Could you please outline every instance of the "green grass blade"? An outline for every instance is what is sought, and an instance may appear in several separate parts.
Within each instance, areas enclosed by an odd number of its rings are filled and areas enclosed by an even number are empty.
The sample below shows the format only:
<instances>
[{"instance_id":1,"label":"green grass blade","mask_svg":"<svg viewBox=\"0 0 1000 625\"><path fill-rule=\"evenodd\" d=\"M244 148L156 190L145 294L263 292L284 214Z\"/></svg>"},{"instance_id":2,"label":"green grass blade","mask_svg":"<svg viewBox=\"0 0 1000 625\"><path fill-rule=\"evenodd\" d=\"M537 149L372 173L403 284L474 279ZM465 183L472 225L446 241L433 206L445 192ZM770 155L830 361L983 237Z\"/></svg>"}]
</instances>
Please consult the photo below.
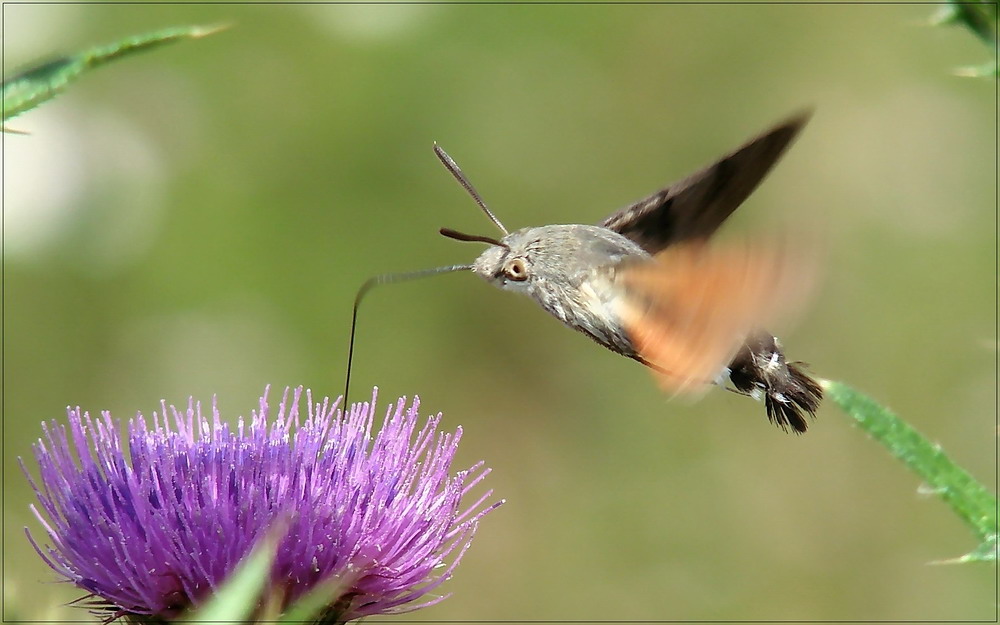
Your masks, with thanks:
<instances>
[{"instance_id":1,"label":"green grass blade","mask_svg":"<svg viewBox=\"0 0 1000 625\"><path fill-rule=\"evenodd\" d=\"M124 39L108 45L94 47L73 55L59 58L21 72L4 81L2 85L2 120L6 121L28 110L53 97L69 83L84 73L114 60L181 40L200 38L218 31L221 27L186 26L165 29Z\"/></svg>"},{"instance_id":2,"label":"green grass blade","mask_svg":"<svg viewBox=\"0 0 1000 625\"><path fill-rule=\"evenodd\" d=\"M971 553L955 561L995 561L997 540L997 498L948 457L939 445L933 444L899 417L870 398L839 382L823 381L823 386L828 396L866 432L915 473L968 525L973 529L982 545Z\"/></svg>"}]
</instances>

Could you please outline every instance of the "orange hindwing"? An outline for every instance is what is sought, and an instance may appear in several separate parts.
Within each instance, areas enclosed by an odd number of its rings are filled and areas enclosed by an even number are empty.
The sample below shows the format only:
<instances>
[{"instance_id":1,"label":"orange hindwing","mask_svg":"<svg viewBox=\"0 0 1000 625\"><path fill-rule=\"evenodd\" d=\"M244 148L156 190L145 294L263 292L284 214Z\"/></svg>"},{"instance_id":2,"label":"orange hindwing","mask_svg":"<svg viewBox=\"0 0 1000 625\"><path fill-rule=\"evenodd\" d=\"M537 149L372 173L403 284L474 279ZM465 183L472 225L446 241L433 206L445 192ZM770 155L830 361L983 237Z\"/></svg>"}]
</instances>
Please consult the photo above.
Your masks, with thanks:
<instances>
[{"instance_id":1,"label":"orange hindwing","mask_svg":"<svg viewBox=\"0 0 1000 625\"><path fill-rule=\"evenodd\" d=\"M807 254L795 253L779 242L720 246L710 246L703 242L674 244L653 257L651 261L622 264L614 277L626 294L618 311L628 335L638 353L656 373L661 386L669 392L703 393L718 379L743 345L748 334L800 308L811 285L814 266Z\"/></svg>"}]
</instances>

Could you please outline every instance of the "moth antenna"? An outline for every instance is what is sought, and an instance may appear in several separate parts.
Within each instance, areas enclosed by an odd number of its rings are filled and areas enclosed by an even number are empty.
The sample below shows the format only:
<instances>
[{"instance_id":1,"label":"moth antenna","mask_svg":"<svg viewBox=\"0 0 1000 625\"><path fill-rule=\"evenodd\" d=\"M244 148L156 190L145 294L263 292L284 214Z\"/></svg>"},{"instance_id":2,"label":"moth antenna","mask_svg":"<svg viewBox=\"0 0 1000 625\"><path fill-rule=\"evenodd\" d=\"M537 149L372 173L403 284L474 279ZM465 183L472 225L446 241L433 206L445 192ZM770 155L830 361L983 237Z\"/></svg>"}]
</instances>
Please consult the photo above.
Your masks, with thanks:
<instances>
[{"instance_id":1,"label":"moth antenna","mask_svg":"<svg viewBox=\"0 0 1000 625\"><path fill-rule=\"evenodd\" d=\"M486 205L479 194L465 176L455 161L435 142L434 147L435 154L445 167L469 194L485 213L489 218L505 235L509 234L508 230Z\"/></svg>"},{"instance_id":2,"label":"moth antenna","mask_svg":"<svg viewBox=\"0 0 1000 625\"><path fill-rule=\"evenodd\" d=\"M448 228L441 228L439 231L442 235L456 240L470 242L481 242L504 248L509 249L508 245L494 238L488 236L467 234Z\"/></svg>"},{"instance_id":3,"label":"moth antenna","mask_svg":"<svg viewBox=\"0 0 1000 625\"><path fill-rule=\"evenodd\" d=\"M403 282L445 273L472 269L472 265L465 264L440 267L422 270L378 275L370 278L363 283L357 292L353 306L349 345L349 349L342 408L346 416L349 405L348 401L356 332L359 305L367 293L374 287L379 285Z\"/></svg>"}]
</instances>

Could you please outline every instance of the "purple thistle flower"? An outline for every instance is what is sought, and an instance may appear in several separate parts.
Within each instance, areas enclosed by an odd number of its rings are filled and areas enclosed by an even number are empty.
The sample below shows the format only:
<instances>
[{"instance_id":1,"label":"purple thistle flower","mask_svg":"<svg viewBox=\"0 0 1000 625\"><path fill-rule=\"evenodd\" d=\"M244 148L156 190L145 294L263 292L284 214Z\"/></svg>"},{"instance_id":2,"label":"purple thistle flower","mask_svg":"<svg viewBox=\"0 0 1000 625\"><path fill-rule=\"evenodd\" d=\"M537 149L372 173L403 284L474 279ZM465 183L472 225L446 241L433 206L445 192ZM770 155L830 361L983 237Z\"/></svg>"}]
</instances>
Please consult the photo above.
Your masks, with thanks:
<instances>
[{"instance_id":1,"label":"purple thistle flower","mask_svg":"<svg viewBox=\"0 0 1000 625\"><path fill-rule=\"evenodd\" d=\"M213 400L212 421L202 417L200 405L190 400L185 412L161 402L161 415L154 413L152 429L141 414L128 422L127 440L120 437L118 425L106 411L98 419L71 407L68 426L47 423L34 450L40 469L40 481L30 480L42 510L30 506L52 542L43 548L28 534L29 541L52 569L87 592L89 607L108 617L135 616L170 619L210 598L241 560L276 523L282 529L268 587L280 595L282 609L332 575L343 581L341 596L332 597L325 620L341 623L369 615L402 612L434 604L446 597L428 594L451 575L469 545L480 518L501 503L484 506L492 490L468 505L463 497L489 473L482 462L452 476L448 473L462 433L437 433L440 414L418 429L418 398L406 409L404 397L388 410L379 432L372 434L377 388L370 403L355 404L345 418L328 399L314 405L310 391L306 391L307 410L300 414L301 388L297 388L289 405L287 388L276 415L270 415L266 391L248 425L241 416L235 430L221 420Z\"/></svg>"}]
</instances>

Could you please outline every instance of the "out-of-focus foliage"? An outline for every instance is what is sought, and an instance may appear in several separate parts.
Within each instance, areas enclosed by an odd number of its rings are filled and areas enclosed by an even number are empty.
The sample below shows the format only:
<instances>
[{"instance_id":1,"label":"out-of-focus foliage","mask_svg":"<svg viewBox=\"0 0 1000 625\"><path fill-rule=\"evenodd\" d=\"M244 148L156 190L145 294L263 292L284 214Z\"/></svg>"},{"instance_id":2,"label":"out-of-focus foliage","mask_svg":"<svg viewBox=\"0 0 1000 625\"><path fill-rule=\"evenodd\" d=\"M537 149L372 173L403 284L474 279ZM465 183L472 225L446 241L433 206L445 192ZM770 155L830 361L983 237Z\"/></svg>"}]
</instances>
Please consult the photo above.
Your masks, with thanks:
<instances>
[{"instance_id":1,"label":"out-of-focus foliage","mask_svg":"<svg viewBox=\"0 0 1000 625\"><path fill-rule=\"evenodd\" d=\"M357 287L370 275L470 261L482 248L438 237L439 226L493 235L493 227L432 156L434 140L448 150L507 227L595 221L695 169L796 109L812 105L817 113L775 171L719 232L724 238L797 227L824 234L825 278L815 302L796 327L775 327L791 358L806 360L817 375L863 387L947 451L989 490L996 492L995 115L993 82L960 80L950 70L982 54L982 44L962 29L927 27L927 6L879 5L487 5L253 5L8 5L4 11L4 58L17 64L175 23L232 23L228 32L95 73L64 96L22 115L4 142L4 496L5 609L33 619L80 618L71 587L40 583L53 579L23 537L31 496L15 465L38 435L40 420L63 416L67 403L126 416L193 395L225 397L224 414L247 413L265 382L337 389L343 380L351 306ZM561 327L527 300L491 288L468 273L376 288L362 307L353 388L379 383L387 396L420 393L423 407L466 431L458 463L490 458L495 486L508 500L448 586L454 597L420 614L426 619L987 620L996 614L994 567L926 566L968 550L968 533L945 507L915 491L913 480L827 406L804 437L786 436L766 422L761 404L720 390L693 405L663 397L644 369Z\"/></svg>"},{"instance_id":2,"label":"out-of-focus foliage","mask_svg":"<svg viewBox=\"0 0 1000 625\"><path fill-rule=\"evenodd\" d=\"M961 25L967 28L983 42L987 44L993 53L993 59L978 66L963 67L957 71L959 75L975 77L1000 77L1000 67L997 62L998 1L994 0L982 0L978 2L973 2L957 0L950 0L947 4L943 5L933 17L931 23L943 25Z\"/></svg>"}]
</instances>

